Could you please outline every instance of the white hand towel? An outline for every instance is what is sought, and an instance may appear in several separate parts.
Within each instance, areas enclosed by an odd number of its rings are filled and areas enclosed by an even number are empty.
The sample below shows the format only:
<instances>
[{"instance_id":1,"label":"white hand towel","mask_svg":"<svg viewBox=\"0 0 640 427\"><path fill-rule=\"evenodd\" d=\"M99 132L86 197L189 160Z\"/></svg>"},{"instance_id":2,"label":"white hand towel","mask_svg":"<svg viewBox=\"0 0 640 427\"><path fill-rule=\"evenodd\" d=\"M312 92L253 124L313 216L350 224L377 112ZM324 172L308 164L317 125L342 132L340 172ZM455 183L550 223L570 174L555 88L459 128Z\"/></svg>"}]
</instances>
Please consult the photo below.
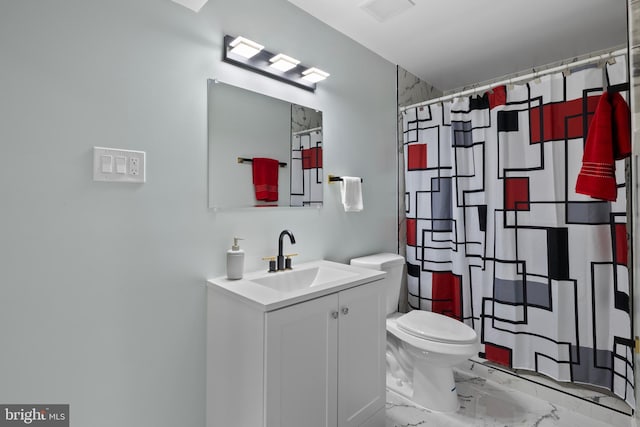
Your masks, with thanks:
<instances>
[{"instance_id":1,"label":"white hand towel","mask_svg":"<svg viewBox=\"0 0 640 427\"><path fill-rule=\"evenodd\" d=\"M363 210L363 203L361 185L361 177L353 177L343 176L340 183L341 195L341 199L345 212L358 212Z\"/></svg>"}]
</instances>

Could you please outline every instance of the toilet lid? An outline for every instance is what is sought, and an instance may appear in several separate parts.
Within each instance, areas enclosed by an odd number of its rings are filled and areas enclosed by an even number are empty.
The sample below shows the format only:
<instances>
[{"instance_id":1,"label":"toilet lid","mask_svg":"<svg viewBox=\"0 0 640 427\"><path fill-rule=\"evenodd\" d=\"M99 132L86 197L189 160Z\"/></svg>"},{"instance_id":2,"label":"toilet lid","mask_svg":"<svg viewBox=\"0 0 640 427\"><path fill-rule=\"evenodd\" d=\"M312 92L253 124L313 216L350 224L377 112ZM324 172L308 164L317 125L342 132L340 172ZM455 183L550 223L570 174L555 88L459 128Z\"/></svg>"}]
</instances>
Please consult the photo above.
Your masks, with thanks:
<instances>
[{"instance_id":1,"label":"toilet lid","mask_svg":"<svg viewBox=\"0 0 640 427\"><path fill-rule=\"evenodd\" d=\"M398 328L409 334L422 338L440 342L456 344L464 344L476 342L477 336L476 332L470 327L459 321L441 314L420 310L414 310L401 316L397 320Z\"/></svg>"}]
</instances>

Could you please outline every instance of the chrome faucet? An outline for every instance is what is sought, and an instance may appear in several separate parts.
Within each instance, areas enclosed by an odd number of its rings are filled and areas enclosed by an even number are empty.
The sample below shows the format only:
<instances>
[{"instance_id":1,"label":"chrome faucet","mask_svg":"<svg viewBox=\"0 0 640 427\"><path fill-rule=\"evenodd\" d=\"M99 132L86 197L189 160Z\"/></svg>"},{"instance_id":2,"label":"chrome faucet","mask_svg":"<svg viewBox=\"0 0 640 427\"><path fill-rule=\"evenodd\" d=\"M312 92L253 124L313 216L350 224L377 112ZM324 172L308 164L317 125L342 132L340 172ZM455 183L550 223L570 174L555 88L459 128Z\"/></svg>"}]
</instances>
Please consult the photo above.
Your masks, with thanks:
<instances>
[{"instance_id":1,"label":"chrome faucet","mask_svg":"<svg viewBox=\"0 0 640 427\"><path fill-rule=\"evenodd\" d=\"M279 234L278 247L277 266L277 270L280 271L285 269L285 261L283 253L283 238L285 235L289 237L291 244L295 244L296 243L294 235L288 230L284 230Z\"/></svg>"}]
</instances>

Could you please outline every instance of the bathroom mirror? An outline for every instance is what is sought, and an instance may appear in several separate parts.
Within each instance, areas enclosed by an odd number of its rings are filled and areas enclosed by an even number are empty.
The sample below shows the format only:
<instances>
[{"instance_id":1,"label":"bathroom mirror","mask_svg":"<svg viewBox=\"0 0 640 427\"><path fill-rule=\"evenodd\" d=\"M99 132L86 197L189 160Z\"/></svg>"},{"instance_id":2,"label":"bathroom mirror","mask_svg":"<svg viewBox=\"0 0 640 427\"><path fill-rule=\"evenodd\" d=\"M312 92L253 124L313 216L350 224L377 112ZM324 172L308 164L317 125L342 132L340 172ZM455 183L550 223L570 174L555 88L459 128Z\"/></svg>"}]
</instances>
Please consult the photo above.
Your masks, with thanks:
<instances>
[{"instance_id":1,"label":"bathroom mirror","mask_svg":"<svg viewBox=\"0 0 640 427\"><path fill-rule=\"evenodd\" d=\"M214 80L208 80L208 138L209 208L226 209L257 207L321 207L323 202L322 135L322 112ZM263 158L277 160L277 172L273 171L275 162L255 161L257 187L254 183L254 161ZM277 174L277 189L273 189L274 174ZM263 189L267 185L270 196L265 197Z\"/></svg>"}]
</instances>

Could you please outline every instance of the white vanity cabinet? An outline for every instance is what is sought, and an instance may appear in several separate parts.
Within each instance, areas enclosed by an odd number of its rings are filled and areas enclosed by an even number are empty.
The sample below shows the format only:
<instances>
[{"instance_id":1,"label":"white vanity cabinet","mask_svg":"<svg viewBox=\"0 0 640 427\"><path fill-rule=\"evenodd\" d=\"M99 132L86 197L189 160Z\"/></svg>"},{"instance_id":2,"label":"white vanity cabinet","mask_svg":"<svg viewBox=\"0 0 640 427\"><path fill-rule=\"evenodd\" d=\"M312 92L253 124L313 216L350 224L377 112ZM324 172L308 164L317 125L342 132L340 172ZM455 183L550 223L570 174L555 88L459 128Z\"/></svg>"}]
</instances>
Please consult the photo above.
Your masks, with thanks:
<instances>
[{"instance_id":1,"label":"white vanity cabinet","mask_svg":"<svg viewBox=\"0 0 640 427\"><path fill-rule=\"evenodd\" d=\"M383 427L385 423L384 411L385 401L385 308L383 280L376 280L269 311L261 310L259 306L248 304L213 286L208 287L207 427L354 427L358 426Z\"/></svg>"},{"instance_id":2,"label":"white vanity cabinet","mask_svg":"<svg viewBox=\"0 0 640 427\"><path fill-rule=\"evenodd\" d=\"M266 414L267 426L295 427L303 426L331 427L358 427L385 405L384 384L384 307L378 281L271 312L266 314L266 373Z\"/></svg>"}]
</instances>

